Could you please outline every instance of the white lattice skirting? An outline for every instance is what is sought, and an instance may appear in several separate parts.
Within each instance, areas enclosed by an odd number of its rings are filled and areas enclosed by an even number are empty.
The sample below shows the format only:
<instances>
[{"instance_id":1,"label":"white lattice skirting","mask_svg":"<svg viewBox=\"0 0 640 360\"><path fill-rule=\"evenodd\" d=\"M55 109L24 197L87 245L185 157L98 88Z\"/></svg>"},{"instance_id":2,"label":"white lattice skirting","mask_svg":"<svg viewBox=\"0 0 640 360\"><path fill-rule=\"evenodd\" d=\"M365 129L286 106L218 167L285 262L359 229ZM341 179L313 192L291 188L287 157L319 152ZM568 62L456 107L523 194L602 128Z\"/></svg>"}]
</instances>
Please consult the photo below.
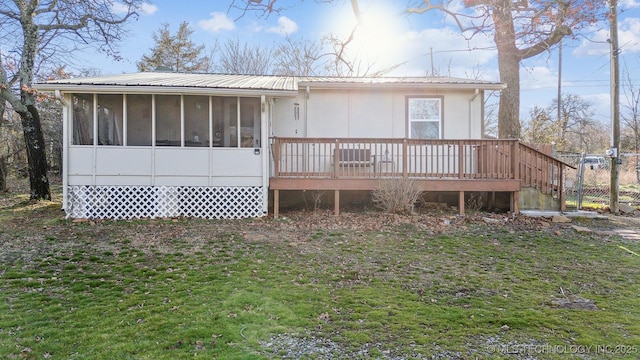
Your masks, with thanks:
<instances>
[{"instance_id":1,"label":"white lattice skirting","mask_svg":"<svg viewBox=\"0 0 640 360\"><path fill-rule=\"evenodd\" d=\"M67 218L127 219L140 218L191 217L213 219L233 219L265 216L263 205L263 199L264 191L263 187L198 187L176 186L68 186Z\"/></svg>"}]
</instances>

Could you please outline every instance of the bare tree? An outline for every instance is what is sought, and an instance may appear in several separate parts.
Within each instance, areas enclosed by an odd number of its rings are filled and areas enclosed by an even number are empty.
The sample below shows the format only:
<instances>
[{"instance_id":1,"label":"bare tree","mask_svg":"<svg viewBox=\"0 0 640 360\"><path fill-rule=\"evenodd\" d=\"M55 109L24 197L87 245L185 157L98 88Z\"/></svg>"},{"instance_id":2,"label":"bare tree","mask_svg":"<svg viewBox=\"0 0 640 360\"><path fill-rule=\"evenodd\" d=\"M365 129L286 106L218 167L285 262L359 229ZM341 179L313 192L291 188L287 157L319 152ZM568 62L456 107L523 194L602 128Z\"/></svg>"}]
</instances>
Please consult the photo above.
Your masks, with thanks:
<instances>
[{"instance_id":1,"label":"bare tree","mask_svg":"<svg viewBox=\"0 0 640 360\"><path fill-rule=\"evenodd\" d=\"M237 10L241 13L236 19L236 20L244 16L250 12L256 13L260 16L268 16L273 13L278 13L284 9L284 7L275 4L279 1L277 0L232 0L231 3L230 8Z\"/></svg>"},{"instance_id":2,"label":"bare tree","mask_svg":"<svg viewBox=\"0 0 640 360\"><path fill-rule=\"evenodd\" d=\"M500 96L500 92L496 90L491 91L485 91L485 97L483 106L484 110L483 123L483 138L487 138L492 139L498 138L498 108Z\"/></svg>"},{"instance_id":3,"label":"bare tree","mask_svg":"<svg viewBox=\"0 0 640 360\"><path fill-rule=\"evenodd\" d=\"M209 70L210 65L210 61L209 57L202 55L205 45L196 46L190 38L194 31L189 27L187 22L182 22L176 34L172 36L170 32L169 24L163 24L161 28L152 35L155 45L151 50L151 55L143 55L142 59L137 64L139 71L146 71L153 70L159 67L166 67L177 72L203 72Z\"/></svg>"},{"instance_id":4,"label":"bare tree","mask_svg":"<svg viewBox=\"0 0 640 360\"><path fill-rule=\"evenodd\" d=\"M21 155L24 151L24 146L20 135L21 131L19 121L11 109L10 104L7 109L7 105L5 101L0 101L0 192L7 192L7 178L10 168L14 167L20 173L25 163L21 161Z\"/></svg>"},{"instance_id":5,"label":"bare tree","mask_svg":"<svg viewBox=\"0 0 640 360\"><path fill-rule=\"evenodd\" d=\"M322 39L328 48L321 56L330 59L325 64L325 72L330 75L348 77L357 77L364 76L375 77L382 76L388 73L402 65L402 63L393 65L383 68L379 68L375 61L370 61L362 54L352 52L349 46L353 40L355 33L358 29L357 25L350 34L345 39L335 34L328 34Z\"/></svg>"},{"instance_id":6,"label":"bare tree","mask_svg":"<svg viewBox=\"0 0 640 360\"><path fill-rule=\"evenodd\" d=\"M42 93L37 95L37 106L41 118L43 131L46 143L48 168L60 177L62 175L63 147L63 131L62 114L63 108L61 103L57 100L53 94ZM42 71L38 78L38 82L43 81L59 79L67 79L76 75L67 71L64 65L60 66L54 67L46 71ZM89 74L95 74L92 70L85 70L84 73Z\"/></svg>"},{"instance_id":7,"label":"bare tree","mask_svg":"<svg viewBox=\"0 0 640 360\"><path fill-rule=\"evenodd\" d=\"M241 44L239 39L230 39L220 46L218 62L216 66L216 70L225 73L234 74L257 75L264 75L273 73L274 51L270 48L259 45L250 45L246 43Z\"/></svg>"},{"instance_id":8,"label":"bare tree","mask_svg":"<svg viewBox=\"0 0 640 360\"><path fill-rule=\"evenodd\" d=\"M594 134L602 133L607 134L603 129L603 124L597 123L594 119L595 112L590 102L576 95L568 94L563 96L560 106L560 120L556 117L558 103L555 99L549 107L535 107L530 112L530 119L525 124L522 134L525 141L536 144L555 142L557 151L582 152L591 152L603 150L602 137Z\"/></svg>"},{"instance_id":9,"label":"bare tree","mask_svg":"<svg viewBox=\"0 0 640 360\"><path fill-rule=\"evenodd\" d=\"M27 155L32 199L51 199L47 170L46 148L41 123L40 115L36 107L36 94L32 86L38 66L43 59L51 60L64 54L71 56L70 50L81 44L94 46L109 55L117 55L115 44L127 34L122 25L128 20L136 16L136 10L141 0L121 0L119 9L125 10L120 14L115 12L113 0L87 0L83 1L69 0L14 0L0 2L0 37L11 52L20 54L20 60L14 64L4 63L5 58L0 55L0 99L8 102L21 119Z\"/></svg>"},{"instance_id":10,"label":"bare tree","mask_svg":"<svg viewBox=\"0 0 640 360\"><path fill-rule=\"evenodd\" d=\"M278 75L299 76L311 76L324 74L324 70L321 62L323 57L322 52L322 44L317 41L298 39L287 37L284 43L279 45L274 52L274 73Z\"/></svg>"},{"instance_id":11,"label":"bare tree","mask_svg":"<svg viewBox=\"0 0 640 360\"><path fill-rule=\"evenodd\" d=\"M594 124L593 118L595 113L591 103L577 95L571 94L562 95L562 100L560 106L560 120L556 119L556 124L554 128L558 131L556 142L558 149L568 151L572 150L577 152L584 151L590 152L595 150L596 144L592 142L590 137L588 136L589 130ZM557 113L558 105L557 99L554 99L550 109L550 113Z\"/></svg>"},{"instance_id":12,"label":"bare tree","mask_svg":"<svg viewBox=\"0 0 640 360\"><path fill-rule=\"evenodd\" d=\"M522 139L526 142L532 144L545 144L553 142L556 142L557 138L556 121L552 119L551 112L551 108L547 107L545 108L537 106L530 110L530 118L524 125L522 135Z\"/></svg>"},{"instance_id":13,"label":"bare tree","mask_svg":"<svg viewBox=\"0 0 640 360\"><path fill-rule=\"evenodd\" d=\"M627 129L628 136L627 137L628 148L632 148L635 154L636 176L639 183L640 181L640 157L638 154L640 151L640 86L634 86L634 82L629 71L625 65L625 78L623 87L624 97L627 100L622 105L621 119L623 124Z\"/></svg>"}]
</instances>

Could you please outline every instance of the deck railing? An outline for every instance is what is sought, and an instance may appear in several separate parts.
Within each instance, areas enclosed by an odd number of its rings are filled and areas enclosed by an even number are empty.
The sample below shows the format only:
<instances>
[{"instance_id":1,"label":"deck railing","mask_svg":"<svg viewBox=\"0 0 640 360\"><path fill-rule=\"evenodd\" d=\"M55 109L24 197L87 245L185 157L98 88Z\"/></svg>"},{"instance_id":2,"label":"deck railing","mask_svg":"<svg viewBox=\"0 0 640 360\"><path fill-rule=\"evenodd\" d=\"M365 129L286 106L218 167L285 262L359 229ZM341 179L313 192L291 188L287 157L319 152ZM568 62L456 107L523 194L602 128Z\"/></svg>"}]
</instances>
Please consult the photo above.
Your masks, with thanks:
<instances>
[{"instance_id":1,"label":"deck railing","mask_svg":"<svg viewBox=\"0 0 640 360\"><path fill-rule=\"evenodd\" d=\"M518 142L514 140L442 140L338 138L272 138L272 151L274 164L272 177L334 178L395 177L453 179L514 179L517 167L513 156Z\"/></svg>"},{"instance_id":2,"label":"deck railing","mask_svg":"<svg viewBox=\"0 0 640 360\"><path fill-rule=\"evenodd\" d=\"M518 163L519 165L518 176L522 181L522 186L534 187L547 194L556 195L563 197L565 192L563 190L564 184L563 180L565 171L565 166L574 167L563 162L530 146L520 143L519 146Z\"/></svg>"},{"instance_id":3,"label":"deck railing","mask_svg":"<svg viewBox=\"0 0 640 360\"><path fill-rule=\"evenodd\" d=\"M563 163L556 159L516 140L430 140L387 138L296 138L274 137L272 143L273 166L271 176L278 178L336 178L340 179L361 178L389 178L400 177L422 179L521 179L523 186L537 187L548 194L557 191L561 184Z\"/></svg>"}]
</instances>

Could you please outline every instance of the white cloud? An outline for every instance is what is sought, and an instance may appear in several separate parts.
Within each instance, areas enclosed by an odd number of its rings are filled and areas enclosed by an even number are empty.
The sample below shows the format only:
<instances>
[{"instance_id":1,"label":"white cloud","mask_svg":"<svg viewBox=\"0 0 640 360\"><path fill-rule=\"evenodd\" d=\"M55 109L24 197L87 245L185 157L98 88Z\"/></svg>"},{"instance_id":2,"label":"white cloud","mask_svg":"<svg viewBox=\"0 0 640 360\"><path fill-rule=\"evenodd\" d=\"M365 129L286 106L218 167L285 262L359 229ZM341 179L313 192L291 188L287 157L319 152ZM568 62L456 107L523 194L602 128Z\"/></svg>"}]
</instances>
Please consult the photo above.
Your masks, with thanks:
<instances>
[{"instance_id":1,"label":"white cloud","mask_svg":"<svg viewBox=\"0 0 640 360\"><path fill-rule=\"evenodd\" d=\"M611 95L610 92L599 93L580 95L591 104L592 108L595 112L594 120L602 122L606 124L610 122L611 116Z\"/></svg>"},{"instance_id":2,"label":"white cloud","mask_svg":"<svg viewBox=\"0 0 640 360\"><path fill-rule=\"evenodd\" d=\"M558 78L557 71L553 70L546 66L540 66L526 67L522 66L520 71L521 85L521 90L526 91L532 90L547 89L547 90L557 88ZM563 85L568 85L565 81Z\"/></svg>"},{"instance_id":3,"label":"white cloud","mask_svg":"<svg viewBox=\"0 0 640 360\"><path fill-rule=\"evenodd\" d=\"M155 5L148 3L142 3L139 8L142 13L146 15L151 15L156 12L158 11L158 7Z\"/></svg>"},{"instance_id":4,"label":"white cloud","mask_svg":"<svg viewBox=\"0 0 640 360\"><path fill-rule=\"evenodd\" d=\"M479 34L468 42L456 29L439 28L437 29L425 29L419 32L413 31L406 32L393 41L394 45L390 52L399 60L408 61L410 70L408 75L423 75L431 70L431 49L433 53L433 66L438 74L445 76L468 77L481 66L483 78L495 79L494 74L488 74L487 70L491 69L491 62L496 59L496 52L491 38Z\"/></svg>"},{"instance_id":5,"label":"white cloud","mask_svg":"<svg viewBox=\"0 0 640 360\"><path fill-rule=\"evenodd\" d=\"M264 30L264 26L261 25L254 21L252 21L248 26L249 31L254 33L258 33Z\"/></svg>"},{"instance_id":6,"label":"white cloud","mask_svg":"<svg viewBox=\"0 0 640 360\"><path fill-rule=\"evenodd\" d=\"M298 30L298 26L296 22L282 15L278 20L278 26L275 26L267 28L266 31L270 33L275 33L283 36L292 34Z\"/></svg>"},{"instance_id":7,"label":"white cloud","mask_svg":"<svg viewBox=\"0 0 640 360\"><path fill-rule=\"evenodd\" d=\"M154 13L158 10L158 7L155 5L147 3L143 3L138 8L139 12L145 15L150 15ZM112 11L117 14L127 14L130 8L126 5L118 2L112 3Z\"/></svg>"},{"instance_id":8,"label":"white cloud","mask_svg":"<svg viewBox=\"0 0 640 360\"><path fill-rule=\"evenodd\" d=\"M128 6L124 4L116 2L112 4L112 11L117 14L126 14L128 11Z\"/></svg>"},{"instance_id":9,"label":"white cloud","mask_svg":"<svg viewBox=\"0 0 640 360\"><path fill-rule=\"evenodd\" d=\"M623 8L636 8L640 7L640 1L636 0L623 0L620 4L619 6Z\"/></svg>"},{"instance_id":10,"label":"white cloud","mask_svg":"<svg viewBox=\"0 0 640 360\"><path fill-rule=\"evenodd\" d=\"M588 38L584 38L581 43L572 53L572 55L578 58L582 57L607 55L610 51L610 47L608 42L609 38L609 32L606 24L600 24L601 26L597 25L592 27L591 31L587 30L585 33L592 34Z\"/></svg>"},{"instance_id":11,"label":"white cloud","mask_svg":"<svg viewBox=\"0 0 640 360\"><path fill-rule=\"evenodd\" d=\"M619 44L623 52L640 52L640 18L627 18L622 21L619 27L620 29L618 34L619 38Z\"/></svg>"},{"instance_id":12,"label":"white cloud","mask_svg":"<svg viewBox=\"0 0 640 360\"><path fill-rule=\"evenodd\" d=\"M610 46L608 42L609 38L608 26L604 24L593 31L591 37L583 40L579 47L573 51L573 55L577 57L609 55L610 51ZM623 52L640 52L640 18L626 18L619 22L618 31L618 43Z\"/></svg>"},{"instance_id":13,"label":"white cloud","mask_svg":"<svg viewBox=\"0 0 640 360\"><path fill-rule=\"evenodd\" d=\"M235 24L233 20L228 17L225 13L219 12L214 12L209 15L212 17L206 20L202 20L198 21L198 26L203 29L214 32L218 32L226 30L231 30L235 29Z\"/></svg>"}]
</instances>

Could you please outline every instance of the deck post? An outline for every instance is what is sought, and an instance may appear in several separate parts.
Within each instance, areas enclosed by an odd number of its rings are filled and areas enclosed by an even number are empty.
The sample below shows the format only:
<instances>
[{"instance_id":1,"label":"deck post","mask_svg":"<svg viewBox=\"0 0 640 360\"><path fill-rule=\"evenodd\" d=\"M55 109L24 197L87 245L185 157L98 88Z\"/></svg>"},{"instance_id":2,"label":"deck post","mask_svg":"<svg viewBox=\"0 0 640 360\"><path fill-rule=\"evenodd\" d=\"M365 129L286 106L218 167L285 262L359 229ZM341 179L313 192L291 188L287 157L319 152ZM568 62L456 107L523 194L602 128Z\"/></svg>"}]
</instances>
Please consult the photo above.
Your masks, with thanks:
<instances>
[{"instance_id":1,"label":"deck post","mask_svg":"<svg viewBox=\"0 0 640 360\"><path fill-rule=\"evenodd\" d=\"M511 192L510 201L511 199L510 204L511 212L514 214L518 214L519 212L519 191L513 191L515 192Z\"/></svg>"},{"instance_id":2,"label":"deck post","mask_svg":"<svg viewBox=\"0 0 640 360\"><path fill-rule=\"evenodd\" d=\"M495 210L496 204L496 192L494 191L492 192L491 193L489 199L488 209L493 210Z\"/></svg>"},{"instance_id":3,"label":"deck post","mask_svg":"<svg viewBox=\"0 0 640 360\"><path fill-rule=\"evenodd\" d=\"M272 147L272 151L274 163L274 174L276 177L280 175L280 147L281 149L280 141L277 137L273 139Z\"/></svg>"},{"instance_id":4,"label":"deck post","mask_svg":"<svg viewBox=\"0 0 640 360\"><path fill-rule=\"evenodd\" d=\"M335 216L339 216L339 210L340 194L340 190L334 190L334 214Z\"/></svg>"},{"instance_id":5,"label":"deck post","mask_svg":"<svg viewBox=\"0 0 640 360\"><path fill-rule=\"evenodd\" d=\"M458 203L459 210L459 214L461 215L465 215L465 209L464 200L465 192L463 191L459 191L459 205Z\"/></svg>"},{"instance_id":6,"label":"deck post","mask_svg":"<svg viewBox=\"0 0 640 360\"><path fill-rule=\"evenodd\" d=\"M274 189L274 219L278 219L279 215L279 191L278 189Z\"/></svg>"}]
</instances>

